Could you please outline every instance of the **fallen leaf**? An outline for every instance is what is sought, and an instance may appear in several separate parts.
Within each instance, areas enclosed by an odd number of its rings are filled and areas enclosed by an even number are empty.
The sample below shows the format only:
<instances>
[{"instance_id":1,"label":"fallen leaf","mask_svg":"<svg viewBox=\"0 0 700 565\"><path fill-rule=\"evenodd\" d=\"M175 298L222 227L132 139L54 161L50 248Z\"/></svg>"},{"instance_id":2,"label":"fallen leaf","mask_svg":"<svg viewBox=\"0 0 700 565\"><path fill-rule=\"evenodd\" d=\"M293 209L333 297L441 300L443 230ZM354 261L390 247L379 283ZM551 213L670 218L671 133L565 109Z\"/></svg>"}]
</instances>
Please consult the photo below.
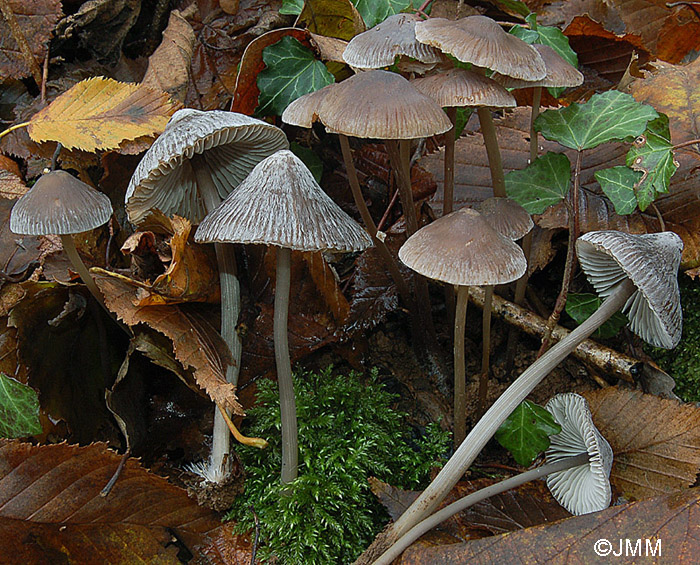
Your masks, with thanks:
<instances>
[{"instance_id":1,"label":"fallen leaf","mask_svg":"<svg viewBox=\"0 0 700 565\"><path fill-rule=\"evenodd\" d=\"M297 22L304 25L310 32L320 35L348 41L357 34L366 30L363 17L350 0L306 0L302 10L298 17ZM378 13L371 16L379 18L376 24L384 20L387 16L381 17ZM369 27L376 25L372 22Z\"/></svg>"},{"instance_id":2,"label":"fallen leaf","mask_svg":"<svg viewBox=\"0 0 700 565\"><path fill-rule=\"evenodd\" d=\"M666 19L658 33L657 58L670 63L680 63L690 54L700 51L700 23L695 7L691 4L676 3L673 7L672 12Z\"/></svg>"},{"instance_id":3,"label":"fallen leaf","mask_svg":"<svg viewBox=\"0 0 700 565\"><path fill-rule=\"evenodd\" d=\"M225 381L225 365L231 362L230 352L218 333L194 310L174 305L160 306L135 306L136 290L130 278L96 268L92 271L96 282L104 296L106 305L125 323L130 326L143 323L165 335L172 341L176 357L184 366L193 368L197 382L207 393L213 401L222 406L242 415L243 411L236 398L234 385Z\"/></svg>"},{"instance_id":4,"label":"fallen leaf","mask_svg":"<svg viewBox=\"0 0 700 565\"><path fill-rule=\"evenodd\" d=\"M19 176L14 173L4 169L0 169L0 198L9 199L13 200L22 197L29 189Z\"/></svg>"},{"instance_id":5,"label":"fallen leaf","mask_svg":"<svg viewBox=\"0 0 700 565\"><path fill-rule=\"evenodd\" d=\"M590 406L595 424L613 448L614 458L611 480L628 498L639 499L683 489L693 484L700 469L700 409L691 404L683 405L674 400L664 399L637 391L622 390L616 387L585 393Z\"/></svg>"},{"instance_id":6,"label":"fallen leaf","mask_svg":"<svg viewBox=\"0 0 700 565\"><path fill-rule=\"evenodd\" d=\"M179 11L173 10L170 14L167 28L165 29L161 43L153 54L149 58L148 67L141 83L142 86L167 92L172 98L184 102L190 77L189 73L195 42L195 35L191 25L181 15Z\"/></svg>"},{"instance_id":7,"label":"fallen leaf","mask_svg":"<svg viewBox=\"0 0 700 565\"><path fill-rule=\"evenodd\" d=\"M21 32L24 36L39 67L41 67L47 53L47 48L51 33L62 14L60 0L8 0L7 5L14 15ZM5 18L0 17L0 75L4 78L20 78L31 75L31 71L19 47L15 41Z\"/></svg>"},{"instance_id":8,"label":"fallen leaf","mask_svg":"<svg viewBox=\"0 0 700 565\"><path fill-rule=\"evenodd\" d=\"M241 536L232 536L226 541L220 537L222 526L218 514L197 505L184 490L170 484L163 478L148 472L133 458L128 459L109 496L101 496L100 492L117 469L121 456L100 443L83 447L64 444L37 446L24 443L3 441L0 446L0 550L3 555L13 555L13 561L28 563L54 562L67 554L76 562L128 563L135 562L179 563L177 546L172 543L174 535L195 557L204 549L212 553L212 546L228 542L242 550L246 543ZM224 563L215 558L213 563Z\"/></svg>"},{"instance_id":9,"label":"fallen leaf","mask_svg":"<svg viewBox=\"0 0 700 565\"><path fill-rule=\"evenodd\" d=\"M311 33L310 36L311 42L313 46L318 53L320 58L325 61L331 61L344 64L343 54L348 42L340 39Z\"/></svg>"},{"instance_id":10,"label":"fallen leaf","mask_svg":"<svg viewBox=\"0 0 700 565\"><path fill-rule=\"evenodd\" d=\"M122 141L161 133L176 107L165 93L135 84L124 83L99 77L95 77L77 84L54 100L51 104L33 116L28 127L29 134L35 142L56 141L62 143L67 149L78 148L88 151L117 149Z\"/></svg>"},{"instance_id":11,"label":"fallen leaf","mask_svg":"<svg viewBox=\"0 0 700 565\"><path fill-rule=\"evenodd\" d=\"M9 217L15 201L0 197L0 269L6 276L18 278L17 282L29 276L35 267L39 267L42 256L40 249L40 237L14 234L9 227Z\"/></svg>"}]
</instances>

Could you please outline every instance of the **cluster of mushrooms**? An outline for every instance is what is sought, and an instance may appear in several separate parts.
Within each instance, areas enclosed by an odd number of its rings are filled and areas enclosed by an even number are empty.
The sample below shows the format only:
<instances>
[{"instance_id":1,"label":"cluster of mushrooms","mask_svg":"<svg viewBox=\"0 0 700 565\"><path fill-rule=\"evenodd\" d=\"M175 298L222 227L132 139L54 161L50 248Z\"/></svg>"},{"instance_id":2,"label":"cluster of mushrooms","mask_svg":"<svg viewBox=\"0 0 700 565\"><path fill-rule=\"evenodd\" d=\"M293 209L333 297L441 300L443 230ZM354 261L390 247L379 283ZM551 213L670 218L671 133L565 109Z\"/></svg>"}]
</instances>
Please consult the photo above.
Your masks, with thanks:
<instances>
[{"instance_id":1,"label":"cluster of mushrooms","mask_svg":"<svg viewBox=\"0 0 700 565\"><path fill-rule=\"evenodd\" d=\"M241 304L233 243L274 246L277 264L274 312L275 355L280 394L283 444L282 483L296 479L298 453L295 405L287 335L291 250L357 252L375 244L407 307L419 314L412 331L428 331L432 325L426 279L443 282L456 302L454 321L454 403L455 453L433 481L360 562L390 563L407 545L448 516L498 491L549 473L547 481L558 500L575 515L609 506L612 451L593 425L584 400L574 394L556 396L547 406L564 430L553 438L547 457L549 465L433 513L505 419L547 374L618 309L628 316L630 329L652 345L673 348L680 340L681 316L676 277L683 242L672 232L636 236L614 231L588 232L575 242L581 267L604 302L597 312L527 369L485 413L473 429L466 434L464 335L469 286L493 286L524 279L528 258L515 241L525 237L533 225L530 216L505 196L502 165L490 109L516 105L507 88L535 88L534 121L541 87L579 85L583 77L548 47L527 45L484 16L472 16L455 22L400 13L350 41L343 58L360 72L345 81L301 97L287 107L281 119L286 123L309 128L317 120L338 135L352 192L365 229L344 213L323 191L304 164L289 149L284 132L272 125L234 112L179 110L139 164L126 191L126 209L130 222L139 226L153 210L181 216L198 225L194 241L214 243L219 266L222 300L221 333L233 356L225 378L236 386L242 347L236 329ZM75 269L100 304L105 301L77 253L71 235L96 228L107 221L113 212L108 198L62 170L45 173L12 210L10 229L21 234L58 234ZM384 140L395 172L409 237L399 252L399 259L416 272L414 297L367 208L354 166L348 136ZM454 144L455 107L476 106L488 154L494 191L477 210L465 207L453 212ZM446 132L444 215L419 230L412 194L409 168L410 141ZM227 414L216 410L211 458L200 472L214 484L228 476L229 431ZM378 69L393 64L397 57L411 57L410 69L436 69L432 74L410 81L398 74ZM445 53L472 66L472 71L445 67ZM484 335L487 342L490 305L484 305ZM532 158L537 157L537 134L532 130ZM486 346L482 362L487 372L489 358Z\"/></svg>"}]
</instances>

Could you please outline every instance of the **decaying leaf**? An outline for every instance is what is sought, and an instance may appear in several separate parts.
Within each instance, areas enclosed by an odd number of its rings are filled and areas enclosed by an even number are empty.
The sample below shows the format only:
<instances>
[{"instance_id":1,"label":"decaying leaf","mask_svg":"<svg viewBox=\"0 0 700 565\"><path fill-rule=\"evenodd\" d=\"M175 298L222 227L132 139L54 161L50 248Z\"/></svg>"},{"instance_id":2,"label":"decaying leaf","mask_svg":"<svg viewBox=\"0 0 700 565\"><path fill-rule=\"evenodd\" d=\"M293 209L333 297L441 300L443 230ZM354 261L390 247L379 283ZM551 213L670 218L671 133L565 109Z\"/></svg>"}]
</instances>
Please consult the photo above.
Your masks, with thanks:
<instances>
[{"instance_id":1,"label":"decaying leaf","mask_svg":"<svg viewBox=\"0 0 700 565\"><path fill-rule=\"evenodd\" d=\"M5 275L18 282L29 276L35 267L39 266L42 254L40 248L40 238L36 236L19 235L12 232L9 227L9 216L15 201L0 197L0 269Z\"/></svg>"},{"instance_id":2,"label":"decaying leaf","mask_svg":"<svg viewBox=\"0 0 700 565\"><path fill-rule=\"evenodd\" d=\"M177 108L166 93L135 84L123 83L110 79L96 77L80 82L54 100L51 104L33 116L28 127L31 138L36 142L55 141L62 143L67 149L76 148L88 151L115 149L124 141L157 134L162 132L168 120Z\"/></svg>"},{"instance_id":3,"label":"decaying leaf","mask_svg":"<svg viewBox=\"0 0 700 565\"><path fill-rule=\"evenodd\" d=\"M177 545L172 544L173 534L196 557L201 549L211 553L213 545L230 543L242 550L247 543L241 536L222 535L220 518L213 512L197 505L186 493L163 478L148 472L134 459L128 460L108 497L99 494L117 468L122 457L102 444L94 444L84 447L64 444L35 446L26 443L3 441L0 446L0 553L12 556L14 562L31 563L55 562L68 554L74 562L128 563L135 562L179 563ZM213 563L224 563L214 558Z\"/></svg>"},{"instance_id":4,"label":"decaying leaf","mask_svg":"<svg viewBox=\"0 0 700 565\"><path fill-rule=\"evenodd\" d=\"M0 198L11 199L13 200L22 197L28 190L28 188L22 180L20 176L8 170L0 168Z\"/></svg>"},{"instance_id":5,"label":"decaying leaf","mask_svg":"<svg viewBox=\"0 0 700 565\"><path fill-rule=\"evenodd\" d=\"M135 306L136 292L131 280L126 277L100 269L93 269L96 282L104 296L106 305L125 323L130 326L143 323L165 335L172 341L176 357L184 366L193 368L197 382L217 404L232 410L237 414L244 414L242 409L236 398L234 386L225 380L225 364L232 362L228 348L218 333L194 310L174 305L160 306Z\"/></svg>"},{"instance_id":6,"label":"decaying leaf","mask_svg":"<svg viewBox=\"0 0 700 565\"><path fill-rule=\"evenodd\" d=\"M365 31L365 22L353 3L349 0L305 0L303 8L298 18L298 22L304 25L310 32L321 35L345 40L349 40L357 34ZM381 21L386 18L381 18L376 22ZM369 24L371 28L375 24Z\"/></svg>"},{"instance_id":7,"label":"decaying leaf","mask_svg":"<svg viewBox=\"0 0 700 565\"><path fill-rule=\"evenodd\" d=\"M686 488L694 483L700 467L700 409L692 405L683 405L673 400L664 399L637 391L630 391L612 387L585 394L591 408L595 424L613 448L614 458L611 480L627 497L639 499Z\"/></svg>"}]
</instances>

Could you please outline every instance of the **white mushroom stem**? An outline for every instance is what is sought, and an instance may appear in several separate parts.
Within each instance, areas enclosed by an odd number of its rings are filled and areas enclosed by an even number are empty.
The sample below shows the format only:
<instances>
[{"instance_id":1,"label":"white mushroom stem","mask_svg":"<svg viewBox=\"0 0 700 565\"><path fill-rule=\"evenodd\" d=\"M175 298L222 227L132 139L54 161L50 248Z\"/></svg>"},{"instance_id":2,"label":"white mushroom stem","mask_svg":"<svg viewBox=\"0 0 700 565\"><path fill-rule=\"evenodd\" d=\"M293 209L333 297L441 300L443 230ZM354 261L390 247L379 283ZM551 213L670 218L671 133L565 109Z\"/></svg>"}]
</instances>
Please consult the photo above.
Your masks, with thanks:
<instances>
[{"instance_id":1,"label":"white mushroom stem","mask_svg":"<svg viewBox=\"0 0 700 565\"><path fill-rule=\"evenodd\" d=\"M104 310L112 317L114 316L110 310L106 306L102 295L84 263L78 253L72 236L68 234L60 235L63 248L71 264L91 293Z\"/></svg>"},{"instance_id":2,"label":"white mushroom stem","mask_svg":"<svg viewBox=\"0 0 700 565\"><path fill-rule=\"evenodd\" d=\"M219 272L221 295L221 336L229 348L233 362L226 370L226 380L237 387L242 349L242 345L236 329L240 312L240 287L236 272L235 250L233 245L218 243L214 243ZM228 456L230 449L230 431L221 414L215 408L212 444L209 466L213 476L219 476L223 479L228 475L229 465ZM201 155L194 155L190 162L196 177L198 187L208 214L221 204L221 198L212 180L204 159Z\"/></svg>"},{"instance_id":3,"label":"white mushroom stem","mask_svg":"<svg viewBox=\"0 0 700 565\"><path fill-rule=\"evenodd\" d=\"M459 512L463 511L476 504L491 497L517 487L533 480L540 479L550 474L589 464L589 453L581 453L561 460L543 465L537 468L520 474L472 493L443 508L422 521L412 528L375 561L373 565L388 565L415 541L424 534Z\"/></svg>"},{"instance_id":4,"label":"white mushroom stem","mask_svg":"<svg viewBox=\"0 0 700 565\"><path fill-rule=\"evenodd\" d=\"M433 481L395 523L384 538L382 544L387 547L432 513L458 481L500 426L527 395L566 357L583 341L615 313L623 307L629 297L635 292L636 288L629 279L624 279L601 305L597 311L564 339L556 344L526 370L518 378L499 398L479 421Z\"/></svg>"},{"instance_id":5,"label":"white mushroom stem","mask_svg":"<svg viewBox=\"0 0 700 565\"><path fill-rule=\"evenodd\" d=\"M480 122L480 126L486 149L492 178L493 194L496 197L506 197L504 174L501 155L500 151L495 127L489 107L478 107L477 110Z\"/></svg>"},{"instance_id":6,"label":"white mushroom stem","mask_svg":"<svg viewBox=\"0 0 700 565\"><path fill-rule=\"evenodd\" d=\"M276 281L274 303L273 329L275 356L280 399L282 446L282 459L281 482L286 484L296 479L298 468L298 445L296 408L288 341L288 310L290 289L291 267L291 249L278 247L277 252Z\"/></svg>"}]
</instances>

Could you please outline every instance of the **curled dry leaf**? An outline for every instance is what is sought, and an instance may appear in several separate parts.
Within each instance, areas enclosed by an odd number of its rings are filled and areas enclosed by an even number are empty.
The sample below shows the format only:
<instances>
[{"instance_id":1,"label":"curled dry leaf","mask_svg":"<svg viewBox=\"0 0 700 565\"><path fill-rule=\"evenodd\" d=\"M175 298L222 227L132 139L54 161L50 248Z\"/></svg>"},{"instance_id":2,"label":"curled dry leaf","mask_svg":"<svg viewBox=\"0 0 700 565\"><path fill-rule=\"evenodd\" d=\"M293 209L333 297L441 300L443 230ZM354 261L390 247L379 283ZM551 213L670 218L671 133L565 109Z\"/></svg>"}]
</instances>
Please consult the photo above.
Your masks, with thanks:
<instances>
[{"instance_id":1,"label":"curled dry leaf","mask_svg":"<svg viewBox=\"0 0 700 565\"><path fill-rule=\"evenodd\" d=\"M124 83L101 77L95 77L80 82L58 97L48 106L33 116L28 127L29 134L35 142L56 141L62 143L67 149L78 148L87 151L115 149L124 141L161 133L170 117L178 109L166 93L135 84Z\"/></svg>"},{"instance_id":2,"label":"curled dry leaf","mask_svg":"<svg viewBox=\"0 0 700 565\"><path fill-rule=\"evenodd\" d=\"M586 394L596 426L613 448L614 458L611 480L627 497L639 499L686 488L694 483L700 468L700 408L636 391L622 390L615 386Z\"/></svg>"},{"instance_id":3,"label":"curled dry leaf","mask_svg":"<svg viewBox=\"0 0 700 565\"><path fill-rule=\"evenodd\" d=\"M172 340L176 358L186 367L193 368L196 381L216 403L242 415L243 411L235 396L235 386L225 381L225 365L232 362L227 346L218 333L205 319L194 310L174 305L164 306L135 306L136 290L131 279L100 269L93 269L94 278L105 298L106 305L129 327L143 322Z\"/></svg>"}]
</instances>

